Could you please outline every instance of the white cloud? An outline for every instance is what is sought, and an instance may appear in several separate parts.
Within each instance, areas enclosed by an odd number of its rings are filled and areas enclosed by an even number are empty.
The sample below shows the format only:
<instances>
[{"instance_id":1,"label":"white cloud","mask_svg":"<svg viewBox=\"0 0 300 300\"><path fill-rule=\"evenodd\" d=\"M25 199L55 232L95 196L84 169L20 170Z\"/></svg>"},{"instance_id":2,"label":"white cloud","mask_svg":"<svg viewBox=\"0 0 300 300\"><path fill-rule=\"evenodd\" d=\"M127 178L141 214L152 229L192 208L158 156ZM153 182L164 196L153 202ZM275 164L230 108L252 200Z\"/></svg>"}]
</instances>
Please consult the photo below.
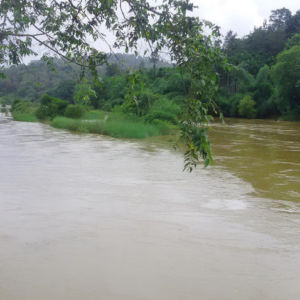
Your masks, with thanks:
<instances>
[{"instance_id":1,"label":"white cloud","mask_svg":"<svg viewBox=\"0 0 300 300\"><path fill-rule=\"evenodd\" d=\"M278 9L285 7L289 9L294 13L300 8L300 4L298 0L193 0L194 5L200 7L193 13L203 19L205 19L210 21L221 27L222 34L225 35L230 30L237 32L239 37L246 35L256 26L261 26L264 20L269 18L272 10Z\"/></svg>"}]
</instances>

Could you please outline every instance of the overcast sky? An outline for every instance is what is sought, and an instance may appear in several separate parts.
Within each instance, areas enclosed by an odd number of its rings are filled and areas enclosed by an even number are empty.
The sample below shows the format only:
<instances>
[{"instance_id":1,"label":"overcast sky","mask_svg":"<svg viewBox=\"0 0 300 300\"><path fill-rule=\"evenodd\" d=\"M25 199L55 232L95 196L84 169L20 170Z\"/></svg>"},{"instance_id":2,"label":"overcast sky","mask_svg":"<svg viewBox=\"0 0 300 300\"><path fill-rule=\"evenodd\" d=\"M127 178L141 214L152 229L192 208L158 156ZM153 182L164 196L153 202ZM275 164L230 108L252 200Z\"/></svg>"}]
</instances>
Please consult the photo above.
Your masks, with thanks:
<instances>
[{"instance_id":1,"label":"overcast sky","mask_svg":"<svg viewBox=\"0 0 300 300\"><path fill-rule=\"evenodd\" d=\"M290 10L294 15L297 10L300 10L300 0L193 0L193 3L199 7L195 12L195 15L199 16L201 19L205 19L212 22L221 27L222 34L225 35L230 29L237 33L239 37L246 35L256 26L262 25L264 20L269 18L271 11L285 7Z\"/></svg>"}]
</instances>

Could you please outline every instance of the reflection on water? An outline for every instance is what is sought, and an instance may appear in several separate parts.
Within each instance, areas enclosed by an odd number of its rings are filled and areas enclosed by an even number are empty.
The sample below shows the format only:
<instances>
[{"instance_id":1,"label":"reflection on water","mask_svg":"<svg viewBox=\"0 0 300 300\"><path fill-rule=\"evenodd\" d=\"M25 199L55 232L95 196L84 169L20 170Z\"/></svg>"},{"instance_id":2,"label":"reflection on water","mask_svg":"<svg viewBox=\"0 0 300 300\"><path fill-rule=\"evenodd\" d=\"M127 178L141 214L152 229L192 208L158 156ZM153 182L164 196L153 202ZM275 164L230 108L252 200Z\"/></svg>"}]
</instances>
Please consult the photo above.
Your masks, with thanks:
<instances>
[{"instance_id":1,"label":"reflection on water","mask_svg":"<svg viewBox=\"0 0 300 300\"><path fill-rule=\"evenodd\" d=\"M299 187L295 181L299 178L299 137L296 133L299 124L244 121L235 120L224 130L216 124L213 128L212 137L217 166L206 170L200 168L191 174L181 173L183 164L181 154L173 151L170 143L163 144L162 140L126 141L95 135L75 134L53 129L43 124L11 122L0 124L0 299L11 300L51 300L55 299L74 300L90 299L121 300L243 299L248 300L273 299L300 299L300 249L299 220L300 204L298 200Z\"/></svg>"}]
</instances>

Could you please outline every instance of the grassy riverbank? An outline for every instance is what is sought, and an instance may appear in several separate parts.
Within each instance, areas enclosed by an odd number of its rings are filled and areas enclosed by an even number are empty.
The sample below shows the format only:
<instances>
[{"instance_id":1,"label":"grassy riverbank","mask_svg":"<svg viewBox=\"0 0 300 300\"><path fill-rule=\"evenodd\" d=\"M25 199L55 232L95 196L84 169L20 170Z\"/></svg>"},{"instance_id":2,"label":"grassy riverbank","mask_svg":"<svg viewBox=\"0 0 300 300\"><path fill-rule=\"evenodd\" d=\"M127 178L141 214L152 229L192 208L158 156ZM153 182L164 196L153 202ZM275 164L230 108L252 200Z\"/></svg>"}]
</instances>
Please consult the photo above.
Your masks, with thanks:
<instances>
[{"instance_id":1,"label":"grassy riverbank","mask_svg":"<svg viewBox=\"0 0 300 300\"><path fill-rule=\"evenodd\" d=\"M23 122L37 122L38 120L36 116L34 115L36 114L27 113L16 112L12 113L13 120Z\"/></svg>"},{"instance_id":2,"label":"grassy riverbank","mask_svg":"<svg viewBox=\"0 0 300 300\"><path fill-rule=\"evenodd\" d=\"M55 98L44 94L38 107L34 107L32 103L26 103L16 100L13 104L11 110L14 121L35 122L39 121L46 122L55 128L64 129L77 132L101 134L119 138L132 138L141 139L153 136L168 135L178 126L178 120L177 115L180 111L180 107L167 100L162 101L153 106L151 110L143 114L136 112L136 106L131 107L130 105L116 106L113 112L108 113L98 110L89 110L89 108L81 105L73 105L64 100Z\"/></svg>"},{"instance_id":3,"label":"grassy riverbank","mask_svg":"<svg viewBox=\"0 0 300 300\"><path fill-rule=\"evenodd\" d=\"M87 133L93 133L107 135L114 137L123 138L135 138L140 139L152 136L156 136L169 134L173 127L166 123L150 124L145 123L135 118L128 117L122 114L112 113L105 121L101 120L86 120L80 119L78 120L59 116L54 119L51 124L54 128L65 129L72 131Z\"/></svg>"}]
</instances>

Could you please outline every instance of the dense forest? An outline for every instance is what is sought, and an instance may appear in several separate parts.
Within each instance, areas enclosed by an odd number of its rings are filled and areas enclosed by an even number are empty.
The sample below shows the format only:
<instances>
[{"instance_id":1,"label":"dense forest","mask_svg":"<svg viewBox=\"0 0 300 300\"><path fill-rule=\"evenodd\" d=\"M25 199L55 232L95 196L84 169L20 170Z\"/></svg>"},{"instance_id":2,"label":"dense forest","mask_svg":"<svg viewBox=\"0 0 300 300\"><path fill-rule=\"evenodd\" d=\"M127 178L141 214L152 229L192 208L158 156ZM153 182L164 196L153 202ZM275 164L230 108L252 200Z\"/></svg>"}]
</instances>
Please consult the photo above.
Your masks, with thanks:
<instances>
[{"instance_id":1,"label":"dense forest","mask_svg":"<svg viewBox=\"0 0 300 300\"><path fill-rule=\"evenodd\" d=\"M217 108L227 117L266 118L281 118L285 120L300 120L300 10L293 15L287 8L272 11L271 16L259 28L255 28L246 36L240 39L233 31L229 31L223 40L215 40L215 46L220 48L231 67L218 69L219 79L219 88L215 98ZM188 73L184 73L181 69L161 60L160 56L147 58L126 54L119 54L110 58L107 65L97 68L102 80L102 84L93 86L92 78L86 77L94 93L89 96L90 104L93 108L110 112L118 104L126 112L126 95L128 91L128 69L123 67L120 62L124 60L127 67L141 70L141 80L145 88L140 90L138 97L139 109L135 113L143 115L157 99L168 99L179 106L184 105L186 98L195 91ZM49 69L44 61L33 61L28 65L13 66L5 71L8 78L0 80L0 100L2 104L11 104L15 98L28 102L39 102L41 97L45 94L74 103L76 96L84 86L77 77L78 71L75 66L67 65L61 60L57 58L54 62L56 73Z\"/></svg>"}]
</instances>

